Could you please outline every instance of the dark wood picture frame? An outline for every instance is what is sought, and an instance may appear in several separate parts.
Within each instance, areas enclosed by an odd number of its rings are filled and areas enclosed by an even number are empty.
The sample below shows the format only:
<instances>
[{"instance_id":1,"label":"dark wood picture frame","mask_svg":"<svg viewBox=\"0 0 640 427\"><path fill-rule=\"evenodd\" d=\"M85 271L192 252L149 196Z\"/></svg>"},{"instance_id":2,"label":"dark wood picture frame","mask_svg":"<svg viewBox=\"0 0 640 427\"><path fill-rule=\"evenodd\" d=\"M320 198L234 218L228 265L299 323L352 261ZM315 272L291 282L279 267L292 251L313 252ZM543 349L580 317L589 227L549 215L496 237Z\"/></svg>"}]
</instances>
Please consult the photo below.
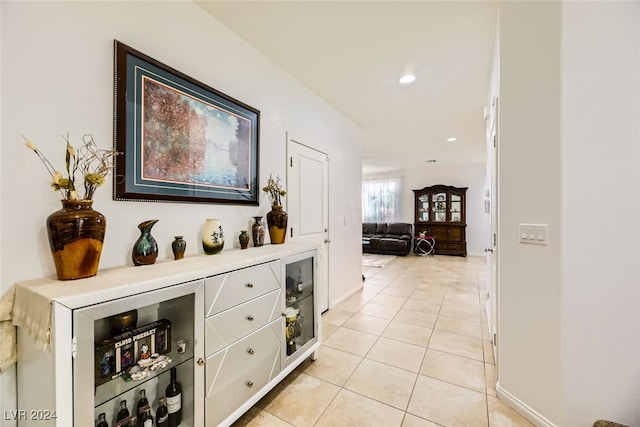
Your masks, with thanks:
<instances>
[{"instance_id":1,"label":"dark wood picture frame","mask_svg":"<svg viewBox=\"0 0 640 427\"><path fill-rule=\"evenodd\" d=\"M114 44L114 130L115 148L121 154L116 157L114 176L114 200L161 201L259 205L259 111L176 70L116 40Z\"/></svg>"}]
</instances>

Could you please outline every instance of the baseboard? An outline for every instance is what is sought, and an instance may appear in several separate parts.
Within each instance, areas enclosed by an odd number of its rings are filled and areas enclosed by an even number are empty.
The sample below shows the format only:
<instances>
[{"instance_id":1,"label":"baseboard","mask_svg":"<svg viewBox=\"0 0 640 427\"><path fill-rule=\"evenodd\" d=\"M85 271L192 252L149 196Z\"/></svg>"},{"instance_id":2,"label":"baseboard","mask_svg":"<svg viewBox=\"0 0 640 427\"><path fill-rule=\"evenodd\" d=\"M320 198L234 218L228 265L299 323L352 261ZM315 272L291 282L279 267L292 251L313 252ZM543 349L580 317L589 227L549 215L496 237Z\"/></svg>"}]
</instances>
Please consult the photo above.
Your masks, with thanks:
<instances>
[{"instance_id":1,"label":"baseboard","mask_svg":"<svg viewBox=\"0 0 640 427\"><path fill-rule=\"evenodd\" d=\"M557 426L533 409L501 387L499 381L496 386L497 397L502 400L524 417L538 427L557 427Z\"/></svg>"},{"instance_id":2,"label":"baseboard","mask_svg":"<svg viewBox=\"0 0 640 427\"><path fill-rule=\"evenodd\" d=\"M359 285L349 290L341 296L335 299L330 301L329 305L329 309L330 309L334 308L347 299L363 289L363 285L361 282Z\"/></svg>"}]
</instances>

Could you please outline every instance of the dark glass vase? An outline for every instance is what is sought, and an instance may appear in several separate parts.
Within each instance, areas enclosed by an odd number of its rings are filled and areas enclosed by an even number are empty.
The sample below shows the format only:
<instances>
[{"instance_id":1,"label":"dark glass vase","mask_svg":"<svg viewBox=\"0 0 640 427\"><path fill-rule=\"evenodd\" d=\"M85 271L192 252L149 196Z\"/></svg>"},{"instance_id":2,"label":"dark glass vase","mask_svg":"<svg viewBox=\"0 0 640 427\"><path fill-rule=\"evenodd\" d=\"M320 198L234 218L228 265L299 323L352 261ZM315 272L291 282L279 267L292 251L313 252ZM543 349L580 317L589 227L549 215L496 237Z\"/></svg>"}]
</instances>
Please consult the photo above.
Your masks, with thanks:
<instances>
[{"instance_id":1,"label":"dark glass vase","mask_svg":"<svg viewBox=\"0 0 640 427\"><path fill-rule=\"evenodd\" d=\"M252 235L253 243L254 247L258 247L263 246L264 242L265 230L264 225L261 221L263 216L254 216L254 223L252 226Z\"/></svg>"},{"instance_id":2,"label":"dark glass vase","mask_svg":"<svg viewBox=\"0 0 640 427\"><path fill-rule=\"evenodd\" d=\"M100 213L92 209L93 200L61 200L62 209L52 213L46 220L50 246L57 274L58 280L71 280L95 276L97 272L101 255L106 226L106 218Z\"/></svg>"},{"instance_id":3,"label":"dark glass vase","mask_svg":"<svg viewBox=\"0 0 640 427\"><path fill-rule=\"evenodd\" d=\"M280 205L273 205L271 211L267 213L267 221L270 238L272 244L281 244L285 242L287 225L288 218L288 214L284 211Z\"/></svg>"},{"instance_id":4,"label":"dark glass vase","mask_svg":"<svg viewBox=\"0 0 640 427\"><path fill-rule=\"evenodd\" d=\"M132 250L132 260L135 266L155 264L158 254L158 248L156 240L151 234L152 226L159 221L155 219L153 220L148 220L143 222L138 225L141 234L135 243Z\"/></svg>"}]
</instances>

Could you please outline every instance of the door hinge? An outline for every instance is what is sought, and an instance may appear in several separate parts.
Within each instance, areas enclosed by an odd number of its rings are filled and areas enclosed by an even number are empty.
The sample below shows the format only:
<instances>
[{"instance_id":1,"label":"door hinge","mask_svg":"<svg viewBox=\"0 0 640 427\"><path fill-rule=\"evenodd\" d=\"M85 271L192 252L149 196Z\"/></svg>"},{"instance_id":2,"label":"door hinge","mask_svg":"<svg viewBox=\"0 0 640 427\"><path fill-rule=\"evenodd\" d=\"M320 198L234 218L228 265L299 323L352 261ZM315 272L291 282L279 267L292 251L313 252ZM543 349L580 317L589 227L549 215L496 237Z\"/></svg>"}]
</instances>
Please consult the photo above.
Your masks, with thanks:
<instances>
[{"instance_id":1,"label":"door hinge","mask_svg":"<svg viewBox=\"0 0 640 427\"><path fill-rule=\"evenodd\" d=\"M493 138L493 147L496 148L497 142L497 137L494 133Z\"/></svg>"},{"instance_id":2,"label":"door hinge","mask_svg":"<svg viewBox=\"0 0 640 427\"><path fill-rule=\"evenodd\" d=\"M291 228L290 231L290 237L293 238L293 228Z\"/></svg>"},{"instance_id":3,"label":"door hinge","mask_svg":"<svg viewBox=\"0 0 640 427\"><path fill-rule=\"evenodd\" d=\"M494 247L497 246L497 236L495 232L493 235L493 245Z\"/></svg>"},{"instance_id":4,"label":"door hinge","mask_svg":"<svg viewBox=\"0 0 640 427\"><path fill-rule=\"evenodd\" d=\"M77 342L76 337L73 337L72 340L72 358L75 359L76 359L77 353Z\"/></svg>"},{"instance_id":5,"label":"door hinge","mask_svg":"<svg viewBox=\"0 0 640 427\"><path fill-rule=\"evenodd\" d=\"M290 157L290 167L294 166L293 165L292 162L293 164L293 157Z\"/></svg>"},{"instance_id":6,"label":"door hinge","mask_svg":"<svg viewBox=\"0 0 640 427\"><path fill-rule=\"evenodd\" d=\"M493 335L493 345L496 346L497 346L497 335L495 332Z\"/></svg>"}]
</instances>

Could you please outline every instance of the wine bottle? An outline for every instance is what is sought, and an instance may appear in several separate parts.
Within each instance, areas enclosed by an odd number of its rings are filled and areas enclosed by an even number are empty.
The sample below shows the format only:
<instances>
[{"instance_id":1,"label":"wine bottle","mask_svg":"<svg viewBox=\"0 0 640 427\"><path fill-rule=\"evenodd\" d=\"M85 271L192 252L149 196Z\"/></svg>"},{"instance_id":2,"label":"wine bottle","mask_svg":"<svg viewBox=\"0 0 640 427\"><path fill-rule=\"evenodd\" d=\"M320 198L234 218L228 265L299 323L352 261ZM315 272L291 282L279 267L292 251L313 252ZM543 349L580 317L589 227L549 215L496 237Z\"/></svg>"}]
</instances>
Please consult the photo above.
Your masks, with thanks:
<instances>
[{"instance_id":1,"label":"wine bottle","mask_svg":"<svg viewBox=\"0 0 640 427\"><path fill-rule=\"evenodd\" d=\"M142 426L145 427L153 427L154 423L153 417L152 417L150 408L148 408L143 415L139 416L142 420Z\"/></svg>"},{"instance_id":2,"label":"wine bottle","mask_svg":"<svg viewBox=\"0 0 640 427\"><path fill-rule=\"evenodd\" d=\"M169 427L179 427L182 420L182 404L181 385L176 378L176 368L172 367L170 372L171 378L170 382L166 389L165 399L168 412L168 423Z\"/></svg>"},{"instance_id":3,"label":"wine bottle","mask_svg":"<svg viewBox=\"0 0 640 427\"><path fill-rule=\"evenodd\" d=\"M139 399L137 403L136 418L136 427L144 427L144 422L143 417L146 411L150 409L148 400L146 396L146 392L145 389L141 389L139 393Z\"/></svg>"},{"instance_id":4,"label":"wine bottle","mask_svg":"<svg viewBox=\"0 0 640 427\"><path fill-rule=\"evenodd\" d=\"M127 407L126 400L122 400L120 403L120 408L117 414L116 422L117 421L116 427L130 427L130 415L129 411Z\"/></svg>"},{"instance_id":5,"label":"wine bottle","mask_svg":"<svg viewBox=\"0 0 640 427\"><path fill-rule=\"evenodd\" d=\"M303 282L300 274L299 273L296 284L297 292L298 293L302 293L303 291Z\"/></svg>"},{"instance_id":6,"label":"wine bottle","mask_svg":"<svg viewBox=\"0 0 640 427\"><path fill-rule=\"evenodd\" d=\"M107 422L106 419L106 413L100 413L98 417L98 422L96 427L109 427Z\"/></svg>"},{"instance_id":7,"label":"wine bottle","mask_svg":"<svg viewBox=\"0 0 640 427\"><path fill-rule=\"evenodd\" d=\"M168 411L165 398L161 398L160 401L160 405L156 412L156 427L168 427Z\"/></svg>"}]
</instances>

